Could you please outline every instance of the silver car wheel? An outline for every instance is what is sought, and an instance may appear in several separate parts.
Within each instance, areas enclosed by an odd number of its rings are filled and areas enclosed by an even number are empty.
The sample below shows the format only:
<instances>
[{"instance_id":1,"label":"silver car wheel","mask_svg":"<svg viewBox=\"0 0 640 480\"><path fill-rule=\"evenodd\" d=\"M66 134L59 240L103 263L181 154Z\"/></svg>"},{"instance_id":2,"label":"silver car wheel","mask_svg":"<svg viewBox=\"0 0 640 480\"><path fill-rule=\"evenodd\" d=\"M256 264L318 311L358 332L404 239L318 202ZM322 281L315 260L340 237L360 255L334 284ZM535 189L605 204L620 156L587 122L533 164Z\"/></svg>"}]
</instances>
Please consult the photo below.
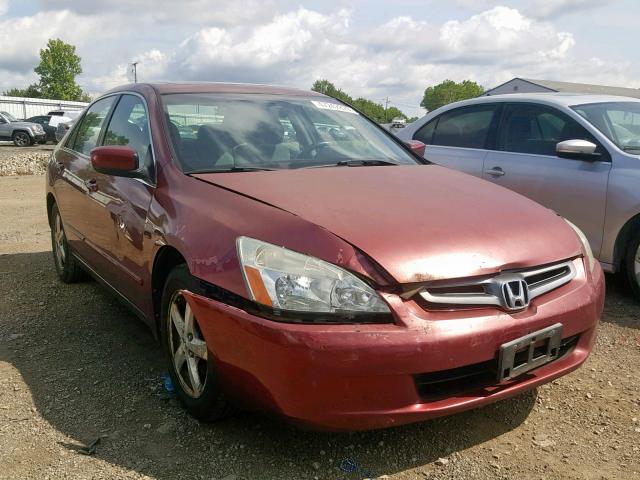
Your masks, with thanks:
<instances>
[{"instance_id":1,"label":"silver car wheel","mask_svg":"<svg viewBox=\"0 0 640 480\"><path fill-rule=\"evenodd\" d=\"M65 248L66 240L64 231L60 215L56 214L54 221L54 240L53 244L56 261L60 270L63 270L64 268L66 257L66 252Z\"/></svg>"},{"instance_id":2,"label":"silver car wheel","mask_svg":"<svg viewBox=\"0 0 640 480\"><path fill-rule=\"evenodd\" d=\"M18 132L14 134L14 144L17 146L21 147L28 146L30 143L30 139L29 135L23 132Z\"/></svg>"},{"instance_id":3,"label":"silver car wheel","mask_svg":"<svg viewBox=\"0 0 640 480\"><path fill-rule=\"evenodd\" d=\"M201 396L204 390L207 378L207 347L192 311L184 296L179 291L174 293L169 305L168 325L170 350L174 367L181 386L185 393L193 398L197 398Z\"/></svg>"}]
</instances>

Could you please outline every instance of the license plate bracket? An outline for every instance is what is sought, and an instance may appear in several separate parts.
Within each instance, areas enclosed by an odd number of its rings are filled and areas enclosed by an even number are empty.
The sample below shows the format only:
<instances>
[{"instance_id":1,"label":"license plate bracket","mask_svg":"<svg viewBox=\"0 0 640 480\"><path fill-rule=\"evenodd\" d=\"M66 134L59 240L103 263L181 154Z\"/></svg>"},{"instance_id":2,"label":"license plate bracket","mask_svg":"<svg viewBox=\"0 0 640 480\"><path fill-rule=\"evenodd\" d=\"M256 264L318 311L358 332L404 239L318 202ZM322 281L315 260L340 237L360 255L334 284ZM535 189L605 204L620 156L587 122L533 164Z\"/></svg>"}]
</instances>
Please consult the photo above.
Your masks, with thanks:
<instances>
[{"instance_id":1,"label":"license plate bracket","mask_svg":"<svg viewBox=\"0 0 640 480\"><path fill-rule=\"evenodd\" d=\"M501 345L499 353L498 372L498 380L500 382L514 378L530 370L555 360L559 356L561 343L563 326L560 322L551 326L516 339Z\"/></svg>"}]
</instances>

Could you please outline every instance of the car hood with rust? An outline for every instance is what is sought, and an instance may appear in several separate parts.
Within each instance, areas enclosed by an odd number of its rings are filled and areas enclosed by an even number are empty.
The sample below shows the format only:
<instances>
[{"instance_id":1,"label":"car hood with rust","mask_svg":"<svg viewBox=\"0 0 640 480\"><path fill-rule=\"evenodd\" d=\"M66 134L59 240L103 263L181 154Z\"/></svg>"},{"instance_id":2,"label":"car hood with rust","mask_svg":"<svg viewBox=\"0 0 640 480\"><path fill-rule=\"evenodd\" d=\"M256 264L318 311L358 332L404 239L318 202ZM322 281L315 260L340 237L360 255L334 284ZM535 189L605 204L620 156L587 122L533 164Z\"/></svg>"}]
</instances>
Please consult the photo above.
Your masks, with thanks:
<instances>
[{"instance_id":1,"label":"car hood with rust","mask_svg":"<svg viewBox=\"0 0 640 480\"><path fill-rule=\"evenodd\" d=\"M401 166L345 167L254 172L194 174L197 178L291 213L328 230L367 254L400 283L408 283L489 274L508 269L523 268L551 263L580 255L581 247L575 234L560 217L553 212L516 193L471 176L435 165Z\"/></svg>"}]
</instances>

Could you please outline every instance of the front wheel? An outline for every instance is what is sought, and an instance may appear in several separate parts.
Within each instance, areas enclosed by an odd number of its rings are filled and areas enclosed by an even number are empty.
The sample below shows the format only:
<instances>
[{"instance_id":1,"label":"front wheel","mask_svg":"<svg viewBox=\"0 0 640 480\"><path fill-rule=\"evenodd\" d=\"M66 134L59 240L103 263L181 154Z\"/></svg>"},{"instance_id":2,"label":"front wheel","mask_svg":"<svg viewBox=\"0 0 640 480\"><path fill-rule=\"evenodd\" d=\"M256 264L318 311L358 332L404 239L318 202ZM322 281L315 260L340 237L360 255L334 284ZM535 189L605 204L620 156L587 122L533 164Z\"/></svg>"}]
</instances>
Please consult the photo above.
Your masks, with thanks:
<instances>
[{"instance_id":1,"label":"front wheel","mask_svg":"<svg viewBox=\"0 0 640 480\"><path fill-rule=\"evenodd\" d=\"M13 136L12 134L12 139L15 146L20 147L24 147L29 146L32 144L32 140L28 133L21 131L17 131L19 132L14 132Z\"/></svg>"},{"instance_id":2,"label":"front wheel","mask_svg":"<svg viewBox=\"0 0 640 480\"><path fill-rule=\"evenodd\" d=\"M628 281L635 299L640 301L640 229L635 229L632 235L632 239L630 240L626 251L625 266Z\"/></svg>"},{"instance_id":3,"label":"front wheel","mask_svg":"<svg viewBox=\"0 0 640 480\"><path fill-rule=\"evenodd\" d=\"M214 359L210 354L210 350L200 328L199 323L182 292L186 290L198 292L198 281L190 273L186 265L181 265L174 268L167 279L162 296L161 325L161 337L168 364L167 366L177 395L190 414L199 420L206 422L216 421L230 415L234 410L224 395L220 386Z\"/></svg>"}]
</instances>

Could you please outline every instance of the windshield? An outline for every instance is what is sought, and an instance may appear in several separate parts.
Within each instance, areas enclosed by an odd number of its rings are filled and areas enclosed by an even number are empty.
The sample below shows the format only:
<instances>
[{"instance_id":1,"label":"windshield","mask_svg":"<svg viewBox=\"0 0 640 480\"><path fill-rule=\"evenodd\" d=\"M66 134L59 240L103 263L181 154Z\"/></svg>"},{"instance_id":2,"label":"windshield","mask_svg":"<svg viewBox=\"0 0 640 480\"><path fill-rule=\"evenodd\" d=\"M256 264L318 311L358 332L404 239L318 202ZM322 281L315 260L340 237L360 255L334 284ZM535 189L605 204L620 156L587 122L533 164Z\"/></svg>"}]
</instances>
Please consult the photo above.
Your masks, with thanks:
<instances>
[{"instance_id":1,"label":"windshield","mask_svg":"<svg viewBox=\"0 0 640 480\"><path fill-rule=\"evenodd\" d=\"M0 112L9 122L17 122L18 120L13 116L10 113L2 111L3 112Z\"/></svg>"},{"instance_id":2,"label":"windshield","mask_svg":"<svg viewBox=\"0 0 640 480\"><path fill-rule=\"evenodd\" d=\"M398 164L418 164L414 158L370 121L349 107L329 98L252 94L163 94L164 109L169 121L170 137L184 173L261 169L288 169L341 164L352 165L354 161L361 165Z\"/></svg>"},{"instance_id":3,"label":"windshield","mask_svg":"<svg viewBox=\"0 0 640 480\"><path fill-rule=\"evenodd\" d=\"M615 144L621 149L636 154L640 154L640 102L607 102L603 103L585 104L572 107L576 112L585 118L597 128Z\"/></svg>"}]
</instances>

